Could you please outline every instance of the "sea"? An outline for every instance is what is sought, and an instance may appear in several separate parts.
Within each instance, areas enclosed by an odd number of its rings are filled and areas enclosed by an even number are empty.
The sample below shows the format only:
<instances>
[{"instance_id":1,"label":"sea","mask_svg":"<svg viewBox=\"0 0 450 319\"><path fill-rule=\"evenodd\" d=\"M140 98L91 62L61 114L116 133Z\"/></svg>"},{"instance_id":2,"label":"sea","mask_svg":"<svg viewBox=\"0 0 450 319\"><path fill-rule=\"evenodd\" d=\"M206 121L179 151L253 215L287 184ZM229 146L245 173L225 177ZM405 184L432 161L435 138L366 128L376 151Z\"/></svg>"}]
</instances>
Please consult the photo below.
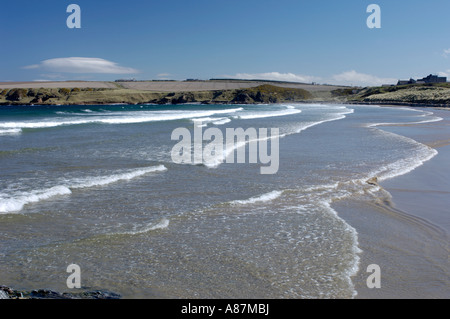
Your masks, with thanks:
<instances>
[{"instance_id":1,"label":"sea","mask_svg":"<svg viewBox=\"0 0 450 319\"><path fill-rule=\"evenodd\" d=\"M433 122L442 120L431 112L408 108L337 104L286 104L260 105L185 105L4 106L0 106L0 284L20 290L45 289L68 292L69 265L79 265L82 290L108 290L127 298L356 298L358 294L354 280L357 273L361 271L360 260L363 251L360 246L358 229L351 226L333 206L340 201L353 198L362 201L373 201L386 196L386 192L378 183L410 172L439 154L436 150L417 141L384 129L392 125ZM184 162L179 164L173 160L173 151L180 139L172 133L180 128L193 133L211 128L219 129L225 137L228 129L276 129L278 135L268 138L258 134L259 150L265 141L268 151L277 152L278 170L273 174L262 174L261 170L266 164L249 160L255 149L250 147L250 139L226 150L227 154L244 150L246 156L243 161L226 162L224 153L216 152L213 163ZM212 140L202 139L205 148Z\"/></svg>"}]
</instances>

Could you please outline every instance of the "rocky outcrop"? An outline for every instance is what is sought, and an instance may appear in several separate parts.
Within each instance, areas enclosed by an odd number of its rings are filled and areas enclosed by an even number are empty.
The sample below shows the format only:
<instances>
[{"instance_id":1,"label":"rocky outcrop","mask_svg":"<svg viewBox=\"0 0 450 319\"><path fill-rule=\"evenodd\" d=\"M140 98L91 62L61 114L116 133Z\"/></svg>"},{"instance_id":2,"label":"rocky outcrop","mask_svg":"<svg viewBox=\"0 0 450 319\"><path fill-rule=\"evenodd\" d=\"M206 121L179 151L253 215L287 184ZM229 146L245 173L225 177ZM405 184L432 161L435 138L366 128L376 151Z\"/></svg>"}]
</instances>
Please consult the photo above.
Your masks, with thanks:
<instances>
[{"instance_id":1,"label":"rocky outcrop","mask_svg":"<svg viewBox=\"0 0 450 319\"><path fill-rule=\"evenodd\" d=\"M377 177L373 177L366 181L367 184L375 186L379 186L378 183L378 179Z\"/></svg>"},{"instance_id":2,"label":"rocky outcrop","mask_svg":"<svg viewBox=\"0 0 450 319\"><path fill-rule=\"evenodd\" d=\"M254 98L253 100L247 92L240 92L236 94L235 98L231 101L232 103L245 104L253 104L254 102Z\"/></svg>"},{"instance_id":3,"label":"rocky outcrop","mask_svg":"<svg viewBox=\"0 0 450 319\"><path fill-rule=\"evenodd\" d=\"M14 90L10 90L6 95L6 100L11 101L20 101L27 96L28 90L24 89L12 89Z\"/></svg>"},{"instance_id":4,"label":"rocky outcrop","mask_svg":"<svg viewBox=\"0 0 450 319\"><path fill-rule=\"evenodd\" d=\"M119 299L122 297L120 295L112 292L106 291L98 291L100 290L75 293L61 293L50 290L42 289L38 290L26 291L17 291L5 286L0 286L0 299Z\"/></svg>"},{"instance_id":5,"label":"rocky outcrop","mask_svg":"<svg viewBox=\"0 0 450 319\"><path fill-rule=\"evenodd\" d=\"M180 104L189 103L198 102L195 97L193 93L187 93L171 100L172 104Z\"/></svg>"},{"instance_id":6,"label":"rocky outcrop","mask_svg":"<svg viewBox=\"0 0 450 319\"><path fill-rule=\"evenodd\" d=\"M362 89L341 89L332 91L333 96L341 98L343 102L350 103L376 104L387 105L427 106L435 106L450 107L450 83L436 83L434 84L418 84L375 87L370 87Z\"/></svg>"}]
</instances>

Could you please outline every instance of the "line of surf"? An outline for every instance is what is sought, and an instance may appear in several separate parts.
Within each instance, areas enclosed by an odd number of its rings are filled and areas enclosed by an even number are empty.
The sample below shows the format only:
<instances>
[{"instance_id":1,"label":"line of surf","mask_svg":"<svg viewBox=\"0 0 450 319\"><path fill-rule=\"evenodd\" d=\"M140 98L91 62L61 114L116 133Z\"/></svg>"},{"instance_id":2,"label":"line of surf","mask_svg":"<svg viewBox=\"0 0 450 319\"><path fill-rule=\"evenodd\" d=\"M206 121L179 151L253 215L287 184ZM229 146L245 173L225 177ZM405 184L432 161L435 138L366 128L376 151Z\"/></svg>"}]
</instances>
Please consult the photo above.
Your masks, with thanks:
<instances>
[{"instance_id":1,"label":"line of surf","mask_svg":"<svg viewBox=\"0 0 450 319\"><path fill-rule=\"evenodd\" d=\"M211 168L216 168L225 162L225 159L231 154L237 150L245 146L250 143L257 143L265 141L272 140L277 138L280 139L293 134L298 134L305 130L314 126L322 124L328 122L340 120L346 118L346 115L351 114L355 110L346 108L341 111L342 112L331 114L331 116L325 119L313 122L306 122L302 123L299 127L294 130L276 135L272 135L261 138L252 139L248 139L244 141L237 142L230 145L225 145L222 154L218 154L214 157L208 161L204 161L203 163L206 167Z\"/></svg>"},{"instance_id":2,"label":"line of surf","mask_svg":"<svg viewBox=\"0 0 450 319\"><path fill-rule=\"evenodd\" d=\"M404 141L411 144L416 145L417 149L415 156L409 156L386 165L371 173L373 176L377 176L380 181L382 181L404 175L414 170L433 158L438 155L438 151L430 147L411 138L381 129L385 126L417 125L442 121L444 119L433 115L435 113L419 110L413 110L406 108L402 109L409 111L421 112L422 114L418 116L426 118L421 121L406 122L398 123L376 123L368 124L367 127L374 129L376 129L384 134Z\"/></svg>"},{"instance_id":3,"label":"line of surf","mask_svg":"<svg viewBox=\"0 0 450 319\"><path fill-rule=\"evenodd\" d=\"M83 117L77 116L73 119L67 119L63 117L55 118L49 118L38 121L14 122L0 122L0 129L8 130L48 128L62 126L89 124L131 124L160 121L168 121L195 118L212 116L218 114L225 114L234 113L243 110L243 108L234 108L234 109L195 111L151 111L153 112L141 111L131 112L112 114L111 113L100 116L97 114L93 116L89 114Z\"/></svg>"},{"instance_id":4,"label":"line of surf","mask_svg":"<svg viewBox=\"0 0 450 319\"><path fill-rule=\"evenodd\" d=\"M0 194L0 214L6 214L21 211L27 204L35 203L58 196L68 195L72 194L72 190L95 187L104 186L120 181L127 181L150 173L167 171L166 166L160 165L125 172L106 176L100 176L68 180L65 181L59 185L50 188L35 190L25 193L16 193L15 196L9 196L4 194Z\"/></svg>"},{"instance_id":5,"label":"line of surf","mask_svg":"<svg viewBox=\"0 0 450 319\"><path fill-rule=\"evenodd\" d=\"M265 202L269 202L274 200L280 197L283 193L282 191L273 191L268 193L260 195L261 196L252 197L248 199L244 200L236 200L229 203L232 205L245 205L258 203Z\"/></svg>"},{"instance_id":6,"label":"line of surf","mask_svg":"<svg viewBox=\"0 0 450 319\"><path fill-rule=\"evenodd\" d=\"M156 223L152 223L143 227L134 227L134 229L130 231L118 232L119 233L107 234L110 235L136 235L143 234L149 232L168 228L170 221L170 220L165 218L160 221L160 222Z\"/></svg>"},{"instance_id":7,"label":"line of surf","mask_svg":"<svg viewBox=\"0 0 450 319\"><path fill-rule=\"evenodd\" d=\"M235 119L247 120L252 119L268 118L273 117L278 117L291 115L298 114L302 112L300 109L298 109L291 107L287 107L286 109L273 111L269 111L251 112L246 111L244 114L238 114L232 117Z\"/></svg>"},{"instance_id":8,"label":"line of surf","mask_svg":"<svg viewBox=\"0 0 450 319\"><path fill-rule=\"evenodd\" d=\"M12 128L10 129L0 129L0 136L3 135L17 135L21 133L22 133L22 129L20 128Z\"/></svg>"}]
</instances>

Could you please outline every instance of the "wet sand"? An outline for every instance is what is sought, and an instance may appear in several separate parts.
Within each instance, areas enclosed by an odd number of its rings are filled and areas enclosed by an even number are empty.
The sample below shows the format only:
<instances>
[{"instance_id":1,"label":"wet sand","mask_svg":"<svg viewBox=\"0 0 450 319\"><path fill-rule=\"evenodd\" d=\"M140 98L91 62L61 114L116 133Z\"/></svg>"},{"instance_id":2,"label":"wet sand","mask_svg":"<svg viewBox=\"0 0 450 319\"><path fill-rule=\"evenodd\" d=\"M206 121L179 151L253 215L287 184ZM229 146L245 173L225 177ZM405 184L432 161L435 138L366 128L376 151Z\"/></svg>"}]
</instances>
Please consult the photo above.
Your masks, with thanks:
<instances>
[{"instance_id":1,"label":"wet sand","mask_svg":"<svg viewBox=\"0 0 450 319\"><path fill-rule=\"evenodd\" d=\"M382 197L372 202L351 200L335 203L334 207L344 219L359 232L359 245L362 250L359 272L353 279L358 294L357 298L367 299L384 298L382 299L450 298L449 236L450 230L450 147L449 143L450 131L450 112L437 109L426 109L445 120L438 122L414 125L378 127L385 130L409 137L436 149L440 153L432 159L408 174L382 182L381 185L385 191ZM367 271L367 267L373 263L381 267L381 289L368 289L366 281L371 274Z\"/></svg>"}]
</instances>

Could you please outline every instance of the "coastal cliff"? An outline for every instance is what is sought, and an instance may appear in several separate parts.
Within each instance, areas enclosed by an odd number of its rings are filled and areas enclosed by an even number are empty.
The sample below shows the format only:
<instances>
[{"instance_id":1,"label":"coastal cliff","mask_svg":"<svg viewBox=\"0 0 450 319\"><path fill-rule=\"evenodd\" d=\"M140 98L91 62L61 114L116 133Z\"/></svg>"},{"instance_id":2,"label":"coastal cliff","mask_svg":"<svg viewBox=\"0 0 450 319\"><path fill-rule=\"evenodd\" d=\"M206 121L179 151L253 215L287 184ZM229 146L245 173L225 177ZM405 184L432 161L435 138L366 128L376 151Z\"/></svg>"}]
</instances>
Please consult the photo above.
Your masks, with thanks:
<instances>
[{"instance_id":1,"label":"coastal cliff","mask_svg":"<svg viewBox=\"0 0 450 319\"><path fill-rule=\"evenodd\" d=\"M199 91L191 92L156 92L118 88L116 89L94 88L50 88L28 89L23 88L15 89L5 89L0 92L0 104L5 105L82 105L112 104L116 103L133 104L143 103L166 104L198 103L207 104L250 104L267 103L300 102L306 101L312 99L312 94L306 90L294 88L286 88L269 85L263 85L253 88L229 90Z\"/></svg>"},{"instance_id":2,"label":"coastal cliff","mask_svg":"<svg viewBox=\"0 0 450 319\"><path fill-rule=\"evenodd\" d=\"M450 107L450 83L437 83L433 84L415 84L391 86L374 87L359 89L355 88L347 89L340 89L333 91L333 95L348 103L376 104L387 105L399 105L422 106L431 106Z\"/></svg>"},{"instance_id":3,"label":"coastal cliff","mask_svg":"<svg viewBox=\"0 0 450 319\"><path fill-rule=\"evenodd\" d=\"M0 286L0 300L5 299L121 299L120 295L113 292L96 290L94 291L87 291L75 293L62 293L46 289L42 289L29 291L25 291L13 290L12 288L4 286Z\"/></svg>"},{"instance_id":4,"label":"coastal cliff","mask_svg":"<svg viewBox=\"0 0 450 319\"><path fill-rule=\"evenodd\" d=\"M0 105L99 105L120 103L125 104L180 104L189 103L212 104L256 104L279 103L306 103L310 102L335 103L352 103L392 105L431 106L450 107L450 83L439 83L437 84L426 84L391 86L361 88L351 87L336 88L324 86L305 85L304 88L282 86L274 84L265 84L247 88L237 89L182 91L168 92L132 89L118 85L114 88L83 87L61 88L22 88L0 89Z\"/></svg>"}]
</instances>

